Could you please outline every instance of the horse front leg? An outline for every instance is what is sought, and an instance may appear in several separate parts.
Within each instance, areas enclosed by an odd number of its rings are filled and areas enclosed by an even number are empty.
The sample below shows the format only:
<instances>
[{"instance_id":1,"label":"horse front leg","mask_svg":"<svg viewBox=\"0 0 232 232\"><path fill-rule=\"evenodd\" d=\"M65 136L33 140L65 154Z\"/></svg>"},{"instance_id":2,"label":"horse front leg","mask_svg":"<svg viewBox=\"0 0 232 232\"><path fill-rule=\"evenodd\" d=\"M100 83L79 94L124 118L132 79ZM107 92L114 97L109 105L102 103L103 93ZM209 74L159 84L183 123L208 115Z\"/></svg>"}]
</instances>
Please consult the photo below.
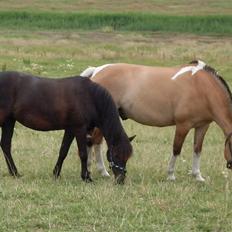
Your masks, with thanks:
<instances>
[{"instance_id":1,"label":"horse front leg","mask_svg":"<svg viewBox=\"0 0 232 232\"><path fill-rule=\"evenodd\" d=\"M109 177L110 176L106 169L106 167L105 167L103 158L102 153L102 143L100 144L96 144L95 143L94 148L96 159L96 163L98 171L100 172L102 176L107 177Z\"/></svg>"},{"instance_id":2,"label":"horse front leg","mask_svg":"<svg viewBox=\"0 0 232 232\"><path fill-rule=\"evenodd\" d=\"M81 177L84 181L88 182L92 182L92 180L90 176L90 172L88 171L87 164L88 159L87 146L87 139L86 134L87 136L87 131L85 127L81 128L74 133L75 135L77 144L79 152L79 156L81 161Z\"/></svg>"},{"instance_id":3,"label":"horse front leg","mask_svg":"<svg viewBox=\"0 0 232 232\"><path fill-rule=\"evenodd\" d=\"M192 165L192 169L191 174L195 177L197 181L201 181L203 182L206 180L201 176L200 167L200 157L202 149L202 147L205 135L209 127L209 124L206 124L206 125L196 128L195 127L194 137L193 160Z\"/></svg>"},{"instance_id":4,"label":"horse front leg","mask_svg":"<svg viewBox=\"0 0 232 232\"><path fill-rule=\"evenodd\" d=\"M169 159L168 170L168 180L174 180L176 179L174 173L176 160L178 156L179 156L181 152L182 146L187 135L190 129L190 127L186 125L182 125L176 125L175 137L174 138L173 149L170 160Z\"/></svg>"},{"instance_id":5,"label":"horse front leg","mask_svg":"<svg viewBox=\"0 0 232 232\"><path fill-rule=\"evenodd\" d=\"M71 144L74 138L74 136L72 132L68 130L65 130L62 142L59 153L59 156L55 166L53 170L53 174L55 178L57 178L61 175L60 174L62 167L63 162L65 159L67 155Z\"/></svg>"},{"instance_id":6,"label":"horse front leg","mask_svg":"<svg viewBox=\"0 0 232 232\"><path fill-rule=\"evenodd\" d=\"M3 151L4 156L7 164L10 175L19 177L20 176L18 172L15 164L12 157L11 152L11 143L13 135L14 130L15 120L13 119L9 119L3 124L2 129L2 134L0 144Z\"/></svg>"},{"instance_id":7,"label":"horse front leg","mask_svg":"<svg viewBox=\"0 0 232 232\"><path fill-rule=\"evenodd\" d=\"M91 134L87 136L88 139L90 143L89 144L87 147L88 155L88 167L90 171L91 164L93 159L93 147L94 149L95 157L97 169L103 177L104 176L108 177L110 176L105 167L102 155L102 149L103 135L99 128L97 128L95 127Z\"/></svg>"}]
</instances>

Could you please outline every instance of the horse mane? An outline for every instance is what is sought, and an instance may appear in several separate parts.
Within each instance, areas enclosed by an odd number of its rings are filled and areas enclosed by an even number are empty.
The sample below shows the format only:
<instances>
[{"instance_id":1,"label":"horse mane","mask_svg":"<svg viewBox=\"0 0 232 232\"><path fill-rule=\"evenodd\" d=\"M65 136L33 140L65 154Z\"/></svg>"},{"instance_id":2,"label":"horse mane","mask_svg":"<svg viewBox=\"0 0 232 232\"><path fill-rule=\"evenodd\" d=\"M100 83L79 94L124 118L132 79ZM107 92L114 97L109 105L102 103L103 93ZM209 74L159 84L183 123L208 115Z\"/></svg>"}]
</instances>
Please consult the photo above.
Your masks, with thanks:
<instances>
[{"instance_id":1,"label":"horse mane","mask_svg":"<svg viewBox=\"0 0 232 232\"><path fill-rule=\"evenodd\" d=\"M132 147L128 138L122 126L119 118L119 114L116 106L109 92L103 87L96 83L91 81L91 85L90 92L93 98L99 117L97 128L98 126L101 130L106 140L108 147L113 146L123 157L130 155L132 152Z\"/></svg>"},{"instance_id":2,"label":"horse mane","mask_svg":"<svg viewBox=\"0 0 232 232\"><path fill-rule=\"evenodd\" d=\"M209 65L205 65L204 68L205 71L209 73L218 80L219 80L219 81L223 86L227 92L229 96L231 103L232 101L232 94L229 86L222 76L220 76L216 70L210 66ZM196 65L198 64L198 60L194 60L189 63L191 64L196 64Z\"/></svg>"}]
</instances>

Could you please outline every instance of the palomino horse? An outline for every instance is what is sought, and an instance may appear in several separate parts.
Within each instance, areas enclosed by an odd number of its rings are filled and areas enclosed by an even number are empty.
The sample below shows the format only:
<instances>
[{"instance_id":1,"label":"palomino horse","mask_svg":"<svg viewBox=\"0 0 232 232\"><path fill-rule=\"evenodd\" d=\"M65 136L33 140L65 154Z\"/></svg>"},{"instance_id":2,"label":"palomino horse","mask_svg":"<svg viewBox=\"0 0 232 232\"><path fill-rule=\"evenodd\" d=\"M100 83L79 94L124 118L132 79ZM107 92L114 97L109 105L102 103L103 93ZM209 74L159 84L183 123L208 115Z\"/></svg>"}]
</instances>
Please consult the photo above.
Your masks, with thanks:
<instances>
[{"instance_id":1,"label":"palomino horse","mask_svg":"<svg viewBox=\"0 0 232 232\"><path fill-rule=\"evenodd\" d=\"M81 162L81 178L86 181L91 181L90 173L87 168L87 133L97 126L101 130L106 140L108 147L108 158L110 162L117 181L121 184L124 180L126 171L126 163L132 152L132 147L128 138L124 131L118 116L118 112L113 100L109 93L102 87L86 78L78 77L72 77L60 79L50 79L38 77L16 72L0 72L0 125L2 129L1 145L10 174L14 176L18 176L18 172L11 155L11 143L15 122L17 121L29 128L42 131L59 130L64 129L65 131L63 139L59 153L59 157L53 172L56 178L60 175L62 165L73 139L76 138Z\"/></svg>"},{"instance_id":2,"label":"palomino horse","mask_svg":"<svg viewBox=\"0 0 232 232\"><path fill-rule=\"evenodd\" d=\"M106 88L111 94L117 106L122 119L129 118L146 125L162 127L167 126L176 125L173 149L168 167L168 179L175 180L174 169L176 160L181 151L184 140L190 129L195 128L194 141L194 147L192 169L192 174L200 181L204 181L200 171L200 155L205 134L211 122L215 121L223 131L226 137L225 150L225 158L227 161L227 168L232 168L232 106L232 97L228 86L222 77L218 75L215 70L201 61L194 61L189 64L183 65L180 67L152 67L129 64L110 64L97 67L88 67L80 76L90 77L92 81L98 83ZM100 156L99 151L96 155Z\"/></svg>"}]
</instances>

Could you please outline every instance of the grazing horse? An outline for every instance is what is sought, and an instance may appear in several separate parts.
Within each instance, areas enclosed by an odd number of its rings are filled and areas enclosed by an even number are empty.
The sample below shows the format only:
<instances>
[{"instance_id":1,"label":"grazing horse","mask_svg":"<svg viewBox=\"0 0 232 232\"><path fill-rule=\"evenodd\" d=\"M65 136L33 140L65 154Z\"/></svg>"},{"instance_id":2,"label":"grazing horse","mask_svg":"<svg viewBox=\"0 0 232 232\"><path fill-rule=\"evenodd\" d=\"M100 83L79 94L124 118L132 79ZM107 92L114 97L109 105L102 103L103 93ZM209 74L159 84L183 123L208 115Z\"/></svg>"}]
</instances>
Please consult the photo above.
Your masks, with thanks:
<instances>
[{"instance_id":1,"label":"grazing horse","mask_svg":"<svg viewBox=\"0 0 232 232\"><path fill-rule=\"evenodd\" d=\"M221 76L211 67L200 61L192 61L191 63L177 67L152 67L130 64L109 64L98 67L89 67L79 75L91 78L91 80L105 87L111 94L116 104L122 119L130 118L145 125L162 127L175 125L176 128L172 152L168 167L168 179L173 180L175 179L174 171L176 160L181 151L184 140L190 129L194 128L194 147L192 169L192 174L200 181L204 181L200 171L200 156L204 137L211 122L215 121L219 127L223 130L226 138L224 155L227 162L227 167L232 169L232 98L230 90L227 84ZM101 155L98 151L97 155Z\"/></svg>"},{"instance_id":2,"label":"grazing horse","mask_svg":"<svg viewBox=\"0 0 232 232\"><path fill-rule=\"evenodd\" d=\"M11 143L15 122L17 121L25 126L35 130L45 131L65 129L64 136L59 153L59 157L53 172L56 178L60 175L62 165L73 139L75 138L78 146L81 163L81 176L84 181L91 181L90 173L87 168L87 133L91 131L95 127L99 127L106 140L108 147L108 157L114 173L119 183L124 181L126 170L126 163L132 152L132 147L119 119L118 112L114 102L109 92L99 85L86 78L80 77L71 77L59 79L51 79L38 77L27 74L16 72L0 72L0 125L2 128L1 145L10 174L14 176L19 175L16 167L11 155Z\"/></svg>"}]
</instances>

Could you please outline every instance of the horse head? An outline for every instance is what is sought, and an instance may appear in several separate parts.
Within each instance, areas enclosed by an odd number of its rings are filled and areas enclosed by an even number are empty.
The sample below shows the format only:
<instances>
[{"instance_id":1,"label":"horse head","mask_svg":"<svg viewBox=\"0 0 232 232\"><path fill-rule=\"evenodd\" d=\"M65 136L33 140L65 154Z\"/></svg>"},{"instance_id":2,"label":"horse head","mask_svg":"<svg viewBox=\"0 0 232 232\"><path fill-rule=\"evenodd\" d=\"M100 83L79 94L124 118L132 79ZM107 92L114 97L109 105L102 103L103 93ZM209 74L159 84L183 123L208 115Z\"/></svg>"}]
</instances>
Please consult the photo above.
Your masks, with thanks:
<instances>
[{"instance_id":1,"label":"horse head","mask_svg":"<svg viewBox=\"0 0 232 232\"><path fill-rule=\"evenodd\" d=\"M110 169L113 171L115 178L117 184L124 184L125 179L127 170L126 169L126 165L127 161L132 154L132 146L130 145L129 147L127 146L122 147L122 143L120 146L111 146L107 151L107 161L108 159ZM133 136L128 138L130 142L137 136L135 135Z\"/></svg>"}]
</instances>

